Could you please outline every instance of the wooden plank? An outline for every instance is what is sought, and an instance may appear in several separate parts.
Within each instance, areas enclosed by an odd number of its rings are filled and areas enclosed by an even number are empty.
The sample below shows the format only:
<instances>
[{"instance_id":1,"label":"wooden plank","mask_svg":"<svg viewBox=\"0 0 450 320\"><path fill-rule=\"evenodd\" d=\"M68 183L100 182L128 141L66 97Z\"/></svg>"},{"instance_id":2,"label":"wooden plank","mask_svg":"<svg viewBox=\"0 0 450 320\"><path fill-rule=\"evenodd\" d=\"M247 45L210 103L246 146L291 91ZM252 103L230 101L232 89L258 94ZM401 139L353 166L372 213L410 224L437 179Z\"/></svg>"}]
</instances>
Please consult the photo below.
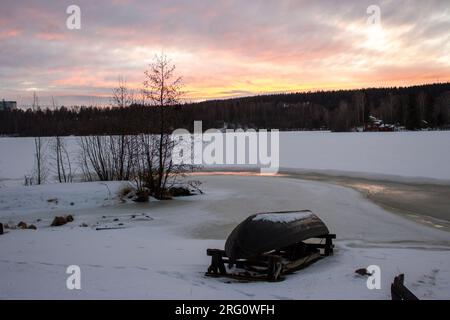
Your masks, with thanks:
<instances>
[{"instance_id":1,"label":"wooden plank","mask_svg":"<svg viewBox=\"0 0 450 320\"><path fill-rule=\"evenodd\" d=\"M263 274L257 275L251 275L243 273L229 273L222 275L207 273L206 272L205 276L217 278L227 278L232 279L237 281L246 282L262 281L269 282L279 282L284 280L285 279L281 276L276 279L268 279L267 275Z\"/></svg>"},{"instance_id":2,"label":"wooden plank","mask_svg":"<svg viewBox=\"0 0 450 320\"><path fill-rule=\"evenodd\" d=\"M395 277L393 282L391 285L391 294L392 300L419 300L404 284L404 274L401 274Z\"/></svg>"},{"instance_id":3,"label":"wooden plank","mask_svg":"<svg viewBox=\"0 0 450 320\"><path fill-rule=\"evenodd\" d=\"M322 238L336 239L336 234L325 234L327 235L317 236L312 238L317 238L324 239Z\"/></svg>"},{"instance_id":4,"label":"wooden plank","mask_svg":"<svg viewBox=\"0 0 450 320\"><path fill-rule=\"evenodd\" d=\"M303 265L306 266L320 259L321 255L318 253L314 253L310 255L294 261L284 264L284 266L283 270L286 270L282 273L286 273L294 271L300 269Z\"/></svg>"},{"instance_id":5,"label":"wooden plank","mask_svg":"<svg viewBox=\"0 0 450 320\"><path fill-rule=\"evenodd\" d=\"M210 256L214 255L219 254L223 256L226 256L226 254L224 250L216 249L207 249L207 255Z\"/></svg>"},{"instance_id":6,"label":"wooden plank","mask_svg":"<svg viewBox=\"0 0 450 320\"><path fill-rule=\"evenodd\" d=\"M248 267L252 266L253 267L260 267L267 268L268 264L268 261L254 260L239 260L233 263L238 267L242 268L244 267Z\"/></svg>"},{"instance_id":7,"label":"wooden plank","mask_svg":"<svg viewBox=\"0 0 450 320\"><path fill-rule=\"evenodd\" d=\"M114 230L121 229L125 229L125 227L98 227L94 230L98 231L107 230Z\"/></svg>"}]
</instances>

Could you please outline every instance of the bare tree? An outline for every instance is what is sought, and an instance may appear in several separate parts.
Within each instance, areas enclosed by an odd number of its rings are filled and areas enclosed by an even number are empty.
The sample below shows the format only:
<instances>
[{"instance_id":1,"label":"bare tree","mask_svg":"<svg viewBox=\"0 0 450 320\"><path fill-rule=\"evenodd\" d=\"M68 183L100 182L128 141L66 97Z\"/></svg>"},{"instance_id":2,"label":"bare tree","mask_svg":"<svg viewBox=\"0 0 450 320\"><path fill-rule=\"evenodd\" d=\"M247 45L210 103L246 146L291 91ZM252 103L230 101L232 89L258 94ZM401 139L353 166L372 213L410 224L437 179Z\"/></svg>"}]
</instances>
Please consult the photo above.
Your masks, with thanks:
<instances>
[{"instance_id":1,"label":"bare tree","mask_svg":"<svg viewBox=\"0 0 450 320\"><path fill-rule=\"evenodd\" d=\"M142 106L145 106L146 104L146 100L147 96L145 88L141 88L139 91L139 95L140 99L139 101Z\"/></svg>"},{"instance_id":2,"label":"bare tree","mask_svg":"<svg viewBox=\"0 0 450 320\"><path fill-rule=\"evenodd\" d=\"M163 199L167 180L173 168L171 156L171 151L173 147L173 143L171 137L167 131L165 113L165 108L179 103L180 98L184 92L181 91L182 85L182 78L175 75L175 71L176 67L171 62L165 54L155 56L154 61L149 65L149 69L144 72L145 76L144 85L147 99L151 105L159 109L159 136L157 157L158 161L157 165L156 176L151 187L156 198Z\"/></svg>"},{"instance_id":3,"label":"bare tree","mask_svg":"<svg viewBox=\"0 0 450 320\"><path fill-rule=\"evenodd\" d=\"M87 140L82 137L81 136L78 140L79 150L80 148L79 161L79 166L81 169L84 181L93 181L94 179L90 164L90 159L88 149L87 151L88 145Z\"/></svg>"},{"instance_id":4,"label":"bare tree","mask_svg":"<svg viewBox=\"0 0 450 320\"><path fill-rule=\"evenodd\" d=\"M33 95L32 110L35 111L39 110L40 109L39 104L38 96L37 95L35 91L34 90Z\"/></svg>"},{"instance_id":5,"label":"bare tree","mask_svg":"<svg viewBox=\"0 0 450 320\"><path fill-rule=\"evenodd\" d=\"M154 61L145 72L144 91L149 107L157 108L158 123L158 134L148 134L144 133L132 135L121 134L112 136L94 136L80 137L79 142L81 149L81 167L86 180L91 180L95 177L100 180L130 180L134 182L140 198L144 199L151 195L159 199L170 197L169 190L175 184L180 183L180 180L192 166L175 164L172 159L172 152L176 143L169 132L166 108L178 104L182 94L181 87L181 78L175 76L175 67L165 55L155 57ZM113 92L112 102L119 108L125 108L130 106L133 100L132 91L128 89L125 82L120 78L119 85Z\"/></svg>"},{"instance_id":6,"label":"bare tree","mask_svg":"<svg viewBox=\"0 0 450 320\"><path fill-rule=\"evenodd\" d=\"M45 156L46 144L44 139L39 135L34 138L35 153L34 156L34 166L33 179L35 183L39 185L43 183L46 178L47 172L45 164ZM33 99L32 110L40 110L38 99L36 92L33 92Z\"/></svg>"},{"instance_id":7,"label":"bare tree","mask_svg":"<svg viewBox=\"0 0 450 320\"><path fill-rule=\"evenodd\" d=\"M135 153L133 144L134 142L133 136L119 135L121 136L92 136L80 137L78 140L81 152L80 157L81 163L80 163L83 174L86 181L98 180L102 181L123 180L129 180L134 169L135 161L134 159Z\"/></svg>"},{"instance_id":8,"label":"bare tree","mask_svg":"<svg viewBox=\"0 0 450 320\"><path fill-rule=\"evenodd\" d=\"M94 172L97 176L98 180L103 181L109 181L114 180L113 168L113 164L107 137L103 136L88 136L79 138L79 143L81 151L82 167L86 180L93 180L91 172Z\"/></svg>"},{"instance_id":9,"label":"bare tree","mask_svg":"<svg viewBox=\"0 0 450 320\"><path fill-rule=\"evenodd\" d=\"M122 132L118 135L113 135L109 136L109 146L112 159L113 171L113 178L119 180L128 180L131 172L131 167L133 163L133 154L130 150L131 138ZM112 100L115 106L121 108L126 108L131 106L134 102L134 92L128 86L121 76L119 79L118 87L114 88Z\"/></svg>"},{"instance_id":10,"label":"bare tree","mask_svg":"<svg viewBox=\"0 0 450 320\"><path fill-rule=\"evenodd\" d=\"M118 86L117 87L113 89L113 95L111 99L113 105L122 108L129 107L134 101L134 94L133 90L129 89L127 84L123 77L119 76Z\"/></svg>"},{"instance_id":11,"label":"bare tree","mask_svg":"<svg viewBox=\"0 0 450 320\"><path fill-rule=\"evenodd\" d=\"M59 182L62 183L73 182L73 176L71 158L67 149L66 144L63 137L57 136L53 138L53 142L51 146L53 154L53 160L55 161L57 177Z\"/></svg>"},{"instance_id":12,"label":"bare tree","mask_svg":"<svg viewBox=\"0 0 450 320\"><path fill-rule=\"evenodd\" d=\"M135 184L138 201L147 201L150 194L153 194L153 189L155 178L155 170L157 159L157 136L149 134L140 134L129 137L131 142L128 145L130 157L129 158L131 162L129 179Z\"/></svg>"},{"instance_id":13,"label":"bare tree","mask_svg":"<svg viewBox=\"0 0 450 320\"><path fill-rule=\"evenodd\" d=\"M55 163L57 176L60 183L65 182L72 182L73 178L71 160L69 153L67 150L66 144L63 138L59 136L59 129L54 139L49 141L52 153L52 159ZM52 97L52 104L53 110L57 110L57 106L55 102L54 97Z\"/></svg>"},{"instance_id":14,"label":"bare tree","mask_svg":"<svg viewBox=\"0 0 450 320\"><path fill-rule=\"evenodd\" d=\"M35 151L34 158L35 160L33 176L35 183L39 185L44 183L46 179L47 175L47 169L45 163L46 159L45 154L46 148L46 144L45 140L41 137L35 137L34 139Z\"/></svg>"}]
</instances>

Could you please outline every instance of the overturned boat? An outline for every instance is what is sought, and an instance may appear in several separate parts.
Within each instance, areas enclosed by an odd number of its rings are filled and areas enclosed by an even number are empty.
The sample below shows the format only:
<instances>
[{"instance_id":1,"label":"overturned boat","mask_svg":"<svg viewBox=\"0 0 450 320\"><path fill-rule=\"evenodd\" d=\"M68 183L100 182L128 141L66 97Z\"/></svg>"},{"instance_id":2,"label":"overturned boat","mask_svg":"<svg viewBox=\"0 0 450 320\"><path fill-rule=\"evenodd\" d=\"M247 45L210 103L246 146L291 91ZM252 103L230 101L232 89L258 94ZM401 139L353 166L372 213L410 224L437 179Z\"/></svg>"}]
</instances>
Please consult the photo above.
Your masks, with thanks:
<instances>
[{"instance_id":1,"label":"overturned boat","mask_svg":"<svg viewBox=\"0 0 450 320\"><path fill-rule=\"evenodd\" d=\"M225 245L225 250L208 249L206 253L212 257L212 261L207 273L208 276L228 276L239 279L280 281L283 275L302 268L314 262L323 257L333 254L333 246L332 241L336 236L330 233L326 225L319 217L309 210L299 210L297 211L286 211L259 213L250 216L238 225L230 234ZM311 239L316 241L304 242ZM224 265L228 263L228 270Z\"/></svg>"},{"instance_id":2,"label":"overturned boat","mask_svg":"<svg viewBox=\"0 0 450 320\"><path fill-rule=\"evenodd\" d=\"M250 216L236 227L229 236L225 245L225 251L227 255L231 260L249 258L275 250L287 247L307 239L329 234L329 230L320 218L308 210L303 210L299 211L292 211L261 213Z\"/></svg>"}]
</instances>

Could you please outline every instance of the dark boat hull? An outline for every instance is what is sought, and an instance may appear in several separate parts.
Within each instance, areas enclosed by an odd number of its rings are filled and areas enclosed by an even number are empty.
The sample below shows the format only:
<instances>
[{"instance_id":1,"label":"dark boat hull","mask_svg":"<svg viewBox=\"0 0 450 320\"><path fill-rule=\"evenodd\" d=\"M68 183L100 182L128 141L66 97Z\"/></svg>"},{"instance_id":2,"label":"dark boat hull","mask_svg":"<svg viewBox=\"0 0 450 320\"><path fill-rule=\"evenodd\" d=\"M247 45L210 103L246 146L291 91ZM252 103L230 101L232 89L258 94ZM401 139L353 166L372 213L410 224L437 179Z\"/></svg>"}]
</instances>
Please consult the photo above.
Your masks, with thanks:
<instances>
[{"instance_id":1,"label":"dark boat hull","mask_svg":"<svg viewBox=\"0 0 450 320\"><path fill-rule=\"evenodd\" d=\"M320 218L308 210L303 210L299 211L293 211L273 212L256 214L249 217L241 223L232 231L227 240L225 246L226 255L233 261L237 259L247 259L265 253L290 246L310 238L329 234L329 230Z\"/></svg>"}]
</instances>

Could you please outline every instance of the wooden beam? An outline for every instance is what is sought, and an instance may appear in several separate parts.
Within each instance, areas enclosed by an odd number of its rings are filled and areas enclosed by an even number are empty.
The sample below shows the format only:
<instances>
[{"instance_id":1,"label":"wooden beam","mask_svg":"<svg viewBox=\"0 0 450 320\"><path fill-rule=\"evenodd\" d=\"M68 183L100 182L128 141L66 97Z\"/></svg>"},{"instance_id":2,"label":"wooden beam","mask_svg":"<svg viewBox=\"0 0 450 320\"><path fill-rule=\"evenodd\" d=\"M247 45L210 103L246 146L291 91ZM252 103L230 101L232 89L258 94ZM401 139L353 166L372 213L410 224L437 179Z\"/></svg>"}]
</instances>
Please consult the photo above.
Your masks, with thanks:
<instances>
[{"instance_id":1,"label":"wooden beam","mask_svg":"<svg viewBox=\"0 0 450 320\"><path fill-rule=\"evenodd\" d=\"M404 274L401 274L395 277L393 282L391 285L391 294L392 300L419 300L404 284Z\"/></svg>"}]
</instances>

